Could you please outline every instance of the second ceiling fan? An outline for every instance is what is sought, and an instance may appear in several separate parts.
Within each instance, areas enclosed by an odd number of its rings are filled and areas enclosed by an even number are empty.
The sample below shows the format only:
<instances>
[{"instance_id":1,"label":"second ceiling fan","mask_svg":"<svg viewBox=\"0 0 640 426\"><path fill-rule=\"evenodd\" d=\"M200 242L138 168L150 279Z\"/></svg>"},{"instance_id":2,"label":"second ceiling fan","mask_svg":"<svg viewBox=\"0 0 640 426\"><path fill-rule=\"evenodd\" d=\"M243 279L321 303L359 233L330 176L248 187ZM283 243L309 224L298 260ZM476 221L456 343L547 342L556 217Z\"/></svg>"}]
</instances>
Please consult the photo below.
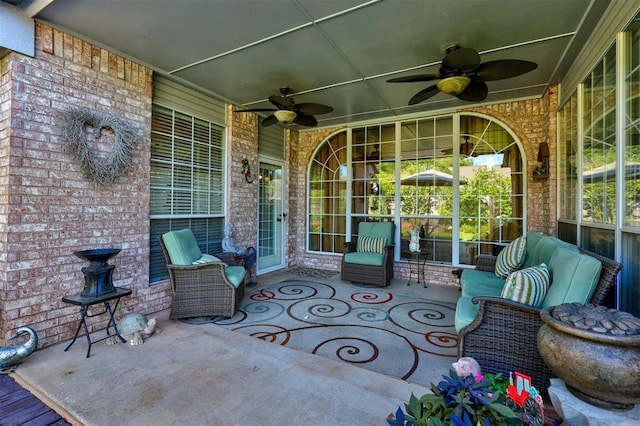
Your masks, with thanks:
<instances>
[{"instance_id":1,"label":"second ceiling fan","mask_svg":"<svg viewBox=\"0 0 640 426\"><path fill-rule=\"evenodd\" d=\"M261 108L241 110L237 110L233 112L274 112L262 121L262 127L270 126L279 122L286 124L293 123L309 127L315 127L318 123L314 115L319 115L328 113L333 111L333 107L315 103L304 103L296 104L291 96L289 96L290 88L280 88L282 96L274 95L269 96L269 101L277 108Z\"/></svg>"},{"instance_id":2,"label":"second ceiling fan","mask_svg":"<svg viewBox=\"0 0 640 426\"><path fill-rule=\"evenodd\" d=\"M440 80L435 84L415 94L409 101L409 105L417 104L426 100L440 92L453 95L464 101L478 102L486 99L488 92L486 81L492 81L511 78L530 72L537 68L537 63L523 60L498 60L482 63L478 52L471 48L463 48L459 46L452 46L447 49L439 70L439 74L422 74L390 79L386 82L399 83L433 81Z\"/></svg>"}]
</instances>

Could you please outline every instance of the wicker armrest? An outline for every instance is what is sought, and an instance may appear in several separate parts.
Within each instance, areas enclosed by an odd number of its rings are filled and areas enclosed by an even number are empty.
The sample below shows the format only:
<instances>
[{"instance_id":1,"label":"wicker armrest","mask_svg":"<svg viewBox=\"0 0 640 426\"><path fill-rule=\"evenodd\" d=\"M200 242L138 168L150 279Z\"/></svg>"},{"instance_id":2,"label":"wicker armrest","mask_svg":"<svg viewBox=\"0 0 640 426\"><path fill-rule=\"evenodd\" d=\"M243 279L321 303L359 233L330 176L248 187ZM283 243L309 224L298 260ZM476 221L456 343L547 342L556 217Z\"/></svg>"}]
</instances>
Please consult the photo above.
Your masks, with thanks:
<instances>
[{"instance_id":1,"label":"wicker armrest","mask_svg":"<svg viewBox=\"0 0 640 426\"><path fill-rule=\"evenodd\" d=\"M492 255L486 254L481 254L476 256L476 269L484 271L493 272L495 269L495 265L497 257Z\"/></svg>"},{"instance_id":2,"label":"wicker armrest","mask_svg":"<svg viewBox=\"0 0 640 426\"><path fill-rule=\"evenodd\" d=\"M394 256L395 245L393 244L391 244L385 247L385 253L388 258L392 260L393 260Z\"/></svg>"},{"instance_id":3,"label":"wicker armrest","mask_svg":"<svg viewBox=\"0 0 640 426\"><path fill-rule=\"evenodd\" d=\"M227 266L224 262L219 262L210 262L192 265L182 265L168 264L166 265L168 269L179 270L196 270L212 268L223 268Z\"/></svg>"},{"instance_id":4,"label":"wicker armrest","mask_svg":"<svg viewBox=\"0 0 640 426\"><path fill-rule=\"evenodd\" d=\"M497 297L477 297L472 300L480 305L478 315L471 324L460 331L458 352L460 357L466 356L475 358L485 372L502 373L508 376L509 372L518 371L531 376L536 387L544 393L549 385L550 378L555 377L548 368L542 359L537 348L537 333L542 324L538 308Z\"/></svg>"},{"instance_id":5,"label":"wicker armrest","mask_svg":"<svg viewBox=\"0 0 640 426\"><path fill-rule=\"evenodd\" d=\"M601 262L602 266L598 284L590 301L590 303L597 304L603 304L608 293L615 288L617 281L617 276L622 268L622 264L606 257L584 249L580 249L581 253L594 257Z\"/></svg>"},{"instance_id":6,"label":"wicker armrest","mask_svg":"<svg viewBox=\"0 0 640 426\"><path fill-rule=\"evenodd\" d=\"M224 269L227 265L222 262L212 262L208 263L193 265L184 265L166 264L170 277L173 291L180 291L194 286L199 287L211 287L217 283L226 283Z\"/></svg>"}]
</instances>

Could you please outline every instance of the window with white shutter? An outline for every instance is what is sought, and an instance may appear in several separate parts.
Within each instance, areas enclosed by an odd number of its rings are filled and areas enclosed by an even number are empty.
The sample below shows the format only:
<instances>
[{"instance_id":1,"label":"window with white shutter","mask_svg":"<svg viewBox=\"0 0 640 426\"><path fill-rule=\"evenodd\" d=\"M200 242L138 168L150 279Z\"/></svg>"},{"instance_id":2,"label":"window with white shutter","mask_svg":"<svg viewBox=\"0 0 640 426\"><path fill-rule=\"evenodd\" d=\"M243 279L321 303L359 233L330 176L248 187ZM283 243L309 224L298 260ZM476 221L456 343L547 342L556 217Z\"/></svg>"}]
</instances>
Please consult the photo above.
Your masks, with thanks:
<instances>
[{"instance_id":1,"label":"window with white shutter","mask_svg":"<svg viewBox=\"0 0 640 426\"><path fill-rule=\"evenodd\" d=\"M150 278L151 283L168 278L164 258L158 244L158 237L171 230L189 228L194 232L202 252L215 253L220 251L225 219L224 168L225 151L224 128L211 122L155 104L152 115L150 197L150 225L151 229Z\"/></svg>"}]
</instances>

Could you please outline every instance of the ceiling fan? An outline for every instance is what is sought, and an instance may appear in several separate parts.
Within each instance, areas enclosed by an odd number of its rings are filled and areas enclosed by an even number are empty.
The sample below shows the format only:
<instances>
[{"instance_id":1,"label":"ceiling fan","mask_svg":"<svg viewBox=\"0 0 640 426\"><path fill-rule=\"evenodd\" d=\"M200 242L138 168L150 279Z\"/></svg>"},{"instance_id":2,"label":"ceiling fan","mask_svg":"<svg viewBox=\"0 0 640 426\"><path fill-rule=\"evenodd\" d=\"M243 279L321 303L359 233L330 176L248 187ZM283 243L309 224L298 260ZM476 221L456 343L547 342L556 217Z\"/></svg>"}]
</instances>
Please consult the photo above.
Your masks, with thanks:
<instances>
[{"instance_id":1,"label":"ceiling fan","mask_svg":"<svg viewBox=\"0 0 640 426\"><path fill-rule=\"evenodd\" d=\"M471 48L463 48L459 46L452 46L446 49L446 55L443 59L438 74L422 74L390 79L386 82L398 83L432 81L439 80L437 83L420 91L410 99L409 105L417 104L424 101L440 92L453 95L464 101L478 102L486 99L488 92L486 81L492 81L511 78L530 72L537 68L537 63L521 60L498 60L482 63L478 52Z\"/></svg>"},{"instance_id":2,"label":"ceiling fan","mask_svg":"<svg viewBox=\"0 0 640 426\"><path fill-rule=\"evenodd\" d=\"M293 123L309 127L315 127L318 123L314 115L319 115L328 113L333 111L333 107L315 103L304 103L296 104L291 96L289 96L290 88L280 88L282 96L272 95L268 98L271 103L276 106L276 109L261 108L233 111L236 112L263 112L270 111L274 112L262 121L262 126L265 127L272 125L278 122L286 124Z\"/></svg>"}]
</instances>

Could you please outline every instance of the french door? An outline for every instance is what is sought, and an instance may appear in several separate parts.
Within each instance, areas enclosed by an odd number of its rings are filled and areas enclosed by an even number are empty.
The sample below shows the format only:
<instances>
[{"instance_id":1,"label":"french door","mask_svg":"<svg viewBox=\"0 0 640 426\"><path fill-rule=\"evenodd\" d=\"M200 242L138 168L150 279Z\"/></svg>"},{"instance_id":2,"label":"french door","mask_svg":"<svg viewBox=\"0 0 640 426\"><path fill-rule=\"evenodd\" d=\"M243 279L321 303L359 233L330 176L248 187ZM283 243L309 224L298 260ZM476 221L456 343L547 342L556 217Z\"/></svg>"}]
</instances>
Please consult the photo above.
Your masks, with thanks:
<instances>
[{"instance_id":1,"label":"french door","mask_svg":"<svg viewBox=\"0 0 640 426\"><path fill-rule=\"evenodd\" d=\"M284 202L284 186L283 163L273 160L260 160L259 167L258 222L258 248L257 275L284 268L285 264L284 253L284 247L286 224L286 214L283 210Z\"/></svg>"}]
</instances>

